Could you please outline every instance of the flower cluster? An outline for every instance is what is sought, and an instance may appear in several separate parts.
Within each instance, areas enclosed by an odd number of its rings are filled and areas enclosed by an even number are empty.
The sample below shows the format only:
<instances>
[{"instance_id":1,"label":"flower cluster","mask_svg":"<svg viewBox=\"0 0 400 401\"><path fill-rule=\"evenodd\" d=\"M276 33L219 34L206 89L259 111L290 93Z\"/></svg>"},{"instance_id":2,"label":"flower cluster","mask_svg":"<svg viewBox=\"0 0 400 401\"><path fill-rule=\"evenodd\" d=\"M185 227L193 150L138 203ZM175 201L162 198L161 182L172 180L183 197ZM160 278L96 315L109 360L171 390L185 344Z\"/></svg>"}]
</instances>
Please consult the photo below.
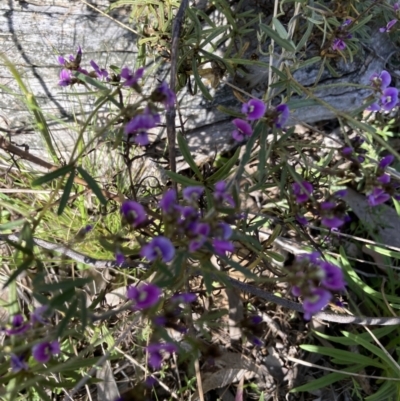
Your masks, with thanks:
<instances>
[{"instance_id":1,"label":"flower cluster","mask_svg":"<svg viewBox=\"0 0 400 401\"><path fill-rule=\"evenodd\" d=\"M345 282L343 274L340 268L320 258L320 253L312 253L308 254L303 254L298 256L288 272L288 282L292 284L292 294L297 297L303 297L304 319L309 320L315 314L325 308L333 296L332 292L337 291L343 291L345 288Z\"/></svg>"},{"instance_id":2,"label":"flower cluster","mask_svg":"<svg viewBox=\"0 0 400 401\"><path fill-rule=\"evenodd\" d=\"M396 200L400 200L400 192L398 194L399 184L395 184L391 182L391 178L389 174L385 172L386 167L388 167L394 160L394 156L388 155L380 160L377 167L375 174L371 177L369 177L369 181L368 185L370 188L367 194L368 204L373 207L384 203L391 199L392 195Z\"/></svg>"},{"instance_id":3,"label":"flower cluster","mask_svg":"<svg viewBox=\"0 0 400 401\"><path fill-rule=\"evenodd\" d=\"M121 69L120 74L111 74L104 68L100 68L98 64L93 60L89 61L93 70L89 71L81 67L82 55L82 50L79 45L76 57L71 55L66 58L62 56L58 56L58 63L64 67L60 73L59 85L64 87L73 85L82 82L72 74L75 70L93 78L99 79L114 85L121 83L122 87L127 87L133 89L140 94L142 90L138 82L143 78L144 72L144 68L138 68L135 72L126 66ZM152 92L148 98L145 98L148 102L145 108L139 109L135 109L124 128L124 132L129 141L132 139L134 143L140 146L145 146L149 145L148 131L158 125L161 121L161 117L155 103L162 103L167 109L172 107L176 101L176 94L171 90L166 82L161 82L159 86Z\"/></svg>"},{"instance_id":4,"label":"flower cluster","mask_svg":"<svg viewBox=\"0 0 400 401\"><path fill-rule=\"evenodd\" d=\"M334 51L341 51L345 50L347 46L345 40L348 40L352 38L352 34L347 31L348 27L352 24L352 20L350 19L346 19L339 27L336 31L332 41L331 48Z\"/></svg>"},{"instance_id":5,"label":"flower cluster","mask_svg":"<svg viewBox=\"0 0 400 401\"><path fill-rule=\"evenodd\" d=\"M313 201L311 197L314 190L312 184L307 181L303 181L300 183L296 183L292 184L293 197L295 201L300 207L304 205L302 212L296 215L296 219L300 224L304 225L308 224L308 220L304 217L304 209L311 212L315 215L321 217L321 224L331 229L335 229L340 227L350 219L346 214L346 205L339 199L346 195L346 190L341 190L336 192L330 196L324 201L321 202Z\"/></svg>"},{"instance_id":6,"label":"flower cluster","mask_svg":"<svg viewBox=\"0 0 400 401\"><path fill-rule=\"evenodd\" d=\"M263 101L256 99L250 99L248 102L243 104L241 111L246 117L247 121L239 118L234 119L232 122L236 128L232 134L233 139L238 142L242 142L247 138L251 136L253 132L252 128L249 122L255 121L264 118L269 126L274 126L281 129L286 123L289 117L289 107L285 104L281 104L274 108L268 109L267 108Z\"/></svg>"},{"instance_id":7,"label":"flower cluster","mask_svg":"<svg viewBox=\"0 0 400 401\"><path fill-rule=\"evenodd\" d=\"M188 250L192 253L198 251L207 243L211 245L216 254L223 255L227 252L233 252L234 246L230 240L232 233L230 225L222 221L218 221L214 216L208 216L207 219L203 218L199 212L197 203L204 190L202 187L188 187L183 190L183 198L186 204L182 206L177 203L177 194L175 190L171 189L165 193L160 203L160 207L163 213L165 220L170 227L174 227L175 235L180 236L185 236L188 240ZM216 210L227 204L231 207L235 207L235 202L229 192L225 182L221 181L215 184L214 201Z\"/></svg>"},{"instance_id":8,"label":"flower cluster","mask_svg":"<svg viewBox=\"0 0 400 401\"><path fill-rule=\"evenodd\" d=\"M374 90L374 96L380 97L366 109L372 111L390 111L397 105L399 101L398 96L398 92L397 88L393 87L389 87L392 79L390 75L387 71L384 70L380 73L376 73L372 75L370 79L371 85Z\"/></svg>"},{"instance_id":9,"label":"flower cluster","mask_svg":"<svg viewBox=\"0 0 400 401\"><path fill-rule=\"evenodd\" d=\"M382 27L378 30L382 33L388 33L392 31L394 26L397 22L397 19L392 19L394 20L389 21L385 27ZM396 7L397 9L397 5L395 5Z\"/></svg>"},{"instance_id":10,"label":"flower cluster","mask_svg":"<svg viewBox=\"0 0 400 401\"><path fill-rule=\"evenodd\" d=\"M14 315L11 320L10 324L0 329L4 333L8 336L15 336L15 340L20 342L35 336L34 330L36 330L36 326L44 325L48 324L48 306L43 306L35 309L30 316L30 320L26 320L21 314ZM35 344L31 350L31 354L36 361L40 363L45 363L49 362L52 356L60 354L60 345L57 340L51 341L45 340ZM10 354L10 365L13 372L26 371L30 368L29 367L26 361L29 355L29 351L19 355L14 354Z\"/></svg>"}]
</instances>

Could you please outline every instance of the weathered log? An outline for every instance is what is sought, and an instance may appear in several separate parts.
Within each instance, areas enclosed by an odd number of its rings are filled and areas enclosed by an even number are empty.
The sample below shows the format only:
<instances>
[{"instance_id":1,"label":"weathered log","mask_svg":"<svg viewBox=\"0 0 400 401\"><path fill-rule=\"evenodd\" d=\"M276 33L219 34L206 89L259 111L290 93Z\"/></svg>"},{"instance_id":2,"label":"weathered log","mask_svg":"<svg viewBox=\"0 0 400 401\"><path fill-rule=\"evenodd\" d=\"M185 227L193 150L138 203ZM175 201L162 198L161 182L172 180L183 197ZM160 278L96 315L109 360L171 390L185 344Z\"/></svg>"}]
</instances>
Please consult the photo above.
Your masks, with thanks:
<instances>
[{"instance_id":1,"label":"weathered log","mask_svg":"<svg viewBox=\"0 0 400 401\"><path fill-rule=\"evenodd\" d=\"M39 103L50 122L51 133L62 158L67 160L78 134L66 125L75 120L85 120L96 99L93 95L82 98L68 95L72 89L61 89L58 85L59 65L55 56L75 53L79 44L84 50L84 64L88 65L91 58L103 66L112 64L134 66L138 55L135 34L78 0L32 0L20 1L10 0L0 4L0 44L3 51L20 72L31 90L37 97ZM221 84L213 91L213 101L208 101L199 93L193 97L185 88L178 95L182 120L186 121L185 132L190 148L197 162L201 163L232 147L231 136L232 127L231 118L216 109L218 105L238 109L240 104L233 95L232 90L228 85ZM334 79L325 71L318 85L341 84L345 86L327 87L315 94L338 110L351 111L360 106L370 90L351 87L345 83L368 85L370 76L384 67L385 61L394 49L387 35L378 34L371 40L370 48L365 50L365 57L359 57L352 63L339 62L337 67L342 76ZM10 135L12 141L18 144L27 144L32 153L44 159L49 159L44 143L37 131L32 128L32 119L22 98L14 95L20 93L16 83L3 64L0 79L0 130ZM293 110L290 123L302 122L311 123L335 117L333 112L317 104ZM251 67L249 76L236 79L242 87L260 96L267 86L267 72ZM118 156L109 157L110 149L105 141L90 155L93 163L101 164L101 171L110 170L117 171ZM160 170L149 158L134 161L134 175L141 177L150 173L160 177ZM312 86L318 74L319 64L296 71L293 77L305 86ZM168 67L165 61L162 69L147 78L146 86L149 91L160 78L165 78ZM103 10L110 4L107 0L98 0L91 3ZM115 19L127 22L122 10L111 15ZM165 137L165 131L161 127L157 134L159 138ZM180 162L177 169L183 169L185 164ZM177 127L181 121L177 118Z\"/></svg>"}]
</instances>

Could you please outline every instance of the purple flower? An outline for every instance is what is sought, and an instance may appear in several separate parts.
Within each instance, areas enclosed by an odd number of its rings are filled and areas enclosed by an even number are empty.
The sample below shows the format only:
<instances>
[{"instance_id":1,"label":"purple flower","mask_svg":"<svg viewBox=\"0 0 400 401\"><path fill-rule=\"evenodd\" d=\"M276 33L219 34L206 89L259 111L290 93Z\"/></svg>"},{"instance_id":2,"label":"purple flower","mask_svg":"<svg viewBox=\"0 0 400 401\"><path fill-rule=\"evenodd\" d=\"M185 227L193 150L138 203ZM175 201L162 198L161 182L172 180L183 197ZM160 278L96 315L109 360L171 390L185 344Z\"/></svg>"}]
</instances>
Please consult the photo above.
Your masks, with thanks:
<instances>
[{"instance_id":1,"label":"purple flower","mask_svg":"<svg viewBox=\"0 0 400 401\"><path fill-rule=\"evenodd\" d=\"M346 44L343 40L339 38L335 38L332 43L332 45L331 47L333 51L342 51L346 48Z\"/></svg>"},{"instance_id":2,"label":"purple flower","mask_svg":"<svg viewBox=\"0 0 400 401\"><path fill-rule=\"evenodd\" d=\"M70 70L62 69L60 72L60 79L58 85L63 87L71 85L75 80L76 79L72 76L72 72Z\"/></svg>"},{"instance_id":3,"label":"purple flower","mask_svg":"<svg viewBox=\"0 0 400 401\"><path fill-rule=\"evenodd\" d=\"M275 113L276 111L277 115L274 120L274 123L276 127L281 129L287 122L289 118L290 111L288 106L285 104L279 104L275 109Z\"/></svg>"},{"instance_id":4,"label":"purple flower","mask_svg":"<svg viewBox=\"0 0 400 401\"><path fill-rule=\"evenodd\" d=\"M176 101L176 97L175 93L171 90L168 84L164 81L163 81L159 87L155 89L151 96L151 99L156 102L162 102L166 108L170 108L173 107Z\"/></svg>"},{"instance_id":5,"label":"purple flower","mask_svg":"<svg viewBox=\"0 0 400 401\"><path fill-rule=\"evenodd\" d=\"M396 12L400 10L400 3L395 3L393 6L393 10Z\"/></svg>"},{"instance_id":6,"label":"purple flower","mask_svg":"<svg viewBox=\"0 0 400 401\"><path fill-rule=\"evenodd\" d=\"M322 310L329 302L332 297L331 293L325 289L319 288L315 288L312 292L311 296L307 297L303 302L304 318L306 320L311 320L312 315Z\"/></svg>"},{"instance_id":7,"label":"purple flower","mask_svg":"<svg viewBox=\"0 0 400 401\"><path fill-rule=\"evenodd\" d=\"M302 225L308 225L308 221L306 217L298 214L297 213L296 218L295 216L297 222Z\"/></svg>"},{"instance_id":8,"label":"purple flower","mask_svg":"<svg viewBox=\"0 0 400 401\"><path fill-rule=\"evenodd\" d=\"M231 122L235 125L237 129L232 132L232 136L236 141L241 142L247 137L251 136L253 132L252 128L249 123L241 119L236 118Z\"/></svg>"},{"instance_id":9,"label":"purple flower","mask_svg":"<svg viewBox=\"0 0 400 401\"><path fill-rule=\"evenodd\" d=\"M11 327L3 329L6 334L10 336L13 335L19 335L25 333L31 326L29 322L25 322L25 321L24 317L20 314L18 314L13 316L11 323Z\"/></svg>"},{"instance_id":10,"label":"purple flower","mask_svg":"<svg viewBox=\"0 0 400 401\"><path fill-rule=\"evenodd\" d=\"M388 155L386 156L380 160L378 166L380 169L384 169L391 164L394 160L394 156L392 155Z\"/></svg>"},{"instance_id":11,"label":"purple flower","mask_svg":"<svg viewBox=\"0 0 400 401\"><path fill-rule=\"evenodd\" d=\"M143 77L144 72L144 68L140 68L135 72L134 72L127 67L124 67L121 71L121 75L120 73L121 78L125 79L125 81L122 86L134 87L133 86L137 85L138 81Z\"/></svg>"},{"instance_id":12,"label":"purple flower","mask_svg":"<svg viewBox=\"0 0 400 401\"><path fill-rule=\"evenodd\" d=\"M136 135L135 140L136 143L141 146L145 146L149 144L147 133L148 130L155 127L156 125L160 123L160 115L157 113L153 113L147 106L142 113L137 115L130 120L125 126L124 131L126 135Z\"/></svg>"},{"instance_id":13,"label":"purple flower","mask_svg":"<svg viewBox=\"0 0 400 401\"><path fill-rule=\"evenodd\" d=\"M313 191L313 187L312 184L304 180L301 184L296 182L292 186L293 192L296 198L296 202L299 203L303 203L307 201L310 197Z\"/></svg>"},{"instance_id":14,"label":"purple flower","mask_svg":"<svg viewBox=\"0 0 400 401\"><path fill-rule=\"evenodd\" d=\"M140 204L134 201L127 200L122 203L120 211L124 219L129 224L134 228L136 228L140 226L147 221L147 216L144 207Z\"/></svg>"},{"instance_id":15,"label":"purple flower","mask_svg":"<svg viewBox=\"0 0 400 401\"><path fill-rule=\"evenodd\" d=\"M386 174L380 175L382 176L377 177L377 181L380 183L386 185L384 184L389 184L390 182L390 175L385 173Z\"/></svg>"},{"instance_id":16,"label":"purple flower","mask_svg":"<svg viewBox=\"0 0 400 401\"><path fill-rule=\"evenodd\" d=\"M175 249L171 241L167 238L163 236L159 236L152 239L147 245L143 246L140 252L140 255L145 258L151 262L155 261L159 257L165 262L170 262L174 257L175 253Z\"/></svg>"},{"instance_id":17,"label":"purple flower","mask_svg":"<svg viewBox=\"0 0 400 401\"><path fill-rule=\"evenodd\" d=\"M378 74L379 73L374 73L370 78L371 84L377 89L383 90L387 88L391 82L391 78L390 74L386 70L382 70L382 72Z\"/></svg>"},{"instance_id":18,"label":"purple flower","mask_svg":"<svg viewBox=\"0 0 400 401\"><path fill-rule=\"evenodd\" d=\"M107 79L109 74L108 74L107 70L103 69L100 69L100 68L94 60L91 60L90 63L92 67L95 71L97 75L99 78L103 78Z\"/></svg>"},{"instance_id":19,"label":"purple flower","mask_svg":"<svg viewBox=\"0 0 400 401\"><path fill-rule=\"evenodd\" d=\"M376 112L381 110L381 108L379 104L375 102L373 103L365 109L368 111Z\"/></svg>"},{"instance_id":20,"label":"purple flower","mask_svg":"<svg viewBox=\"0 0 400 401\"><path fill-rule=\"evenodd\" d=\"M127 290L127 298L134 302L133 308L136 310L140 310L147 309L151 307L157 303L162 293L161 289L155 285L143 283L139 286L129 286Z\"/></svg>"},{"instance_id":21,"label":"purple flower","mask_svg":"<svg viewBox=\"0 0 400 401\"><path fill-rule=\"evenodd\" d=\"M32 325L36 324L36 323L45 325L49 323L48 317L44 317L46 316L49 309L48 305L43 305L43 306L36 308L31 314L30 318Z\"/></svg>"},{"instance_id":22,"label":"purple flower","mask_svg":"<svg viewBox=\"0 0 400 401\"><path fill-rule=\"evenodd\" d=\"M165 352L171 354L177 351L177 347L174 344L170 343L165 343L163 344L150 344L146 349L149 355L148 360L148 364L155 370L157 370L161 368L163 356L162 353Z\"/></svg>"},{"instance_id":23,"label":"purple flower","mask_svg":"<svg viewBox=\"0 0 400 401\"><path fill-rule=\"evenodd\" d=\"M159 206L164 214L170 214L175 211L175 209L177 205L177 195L175 190L174 189L170 189L166 192L165 192L162 198L159 203Z\"/></svg>"},{"instance_id":24,"label":"purple flower","mask_svg":"<svg viewBox=\"0 0 400 401\"><path fill-rule=\"evenodd\" d=\"M325 216L321 218L321 223L325 226L332 229L341 227L345 222L345 220L344 219L337 216Z\"/></svg>"},{"instance_id":25,"label":"purple flower","mask_svg":"<svg viewBox=\"0 0 400 401\"><path fill-rule=\"evenodd\" d=\"M324 278L320 281L322 286L329 290L335 291L339 291L344 290L345 286L345 282L343 274L341 269L334 265L327 262L323 261L320 266L324 274Z\"/></svg>"},{"instance_id":26,"label":"purple flower","mask_svg":"<svg viewBox=\"0 0 400 401\"><path fill-rule=\"evenodd\" d=\"M180 294L176 294L171 297L171 301L177 303L191 303L196 301L197 297L197 295L193 293L184 293Z\"/></svg>"},{"instance_id":27,"label":"purple flower","mask_svg":"<svg viewBox=\"0 0 400 401\"><path fill-rule=\"evenodd\" d=\"M196 202L204 192L204 188L199 186L192 186L185 188L183 191L183 198L188 201Z\"/></svg>"},{"instance_id":28,"label":"purple flower","mask_svg":"<svg viewBox=\"0 0 400 401\"><path fill-rule=\"evenodd\" d=\"M354 149L351 147L344 147L341 151L344 156L349 156L353 153Z\"/></svg>"},{"instance_id":29,"label":"purple flower","mask_svg":"<svg viewBox=\"0 0 400 401\"><path fill-rule=\"evenodd\" d=\"M233 198L228 192L226 183L224 181L220 181L215 184L214 191L214 200L221 205L225 202L227 202L231 207L235 207L235 202Z\"/></svg>"},{"instance_id":30,"label":"purple flower","mask_svg":"<svg viewBox=\"0 0 400 401\"><path fill-rule=\"evenodd\" d=\"M380 99L382 106L382 107L385 111L389 111L391 110L397 105L398 101L398 92L397 88L391 87L387 87L389 88L384 89L382 95Z\"/></svg>"},{"instance_id":31,"label":"purple flower","mask_svg":"<svg viewBox=\"0 0 400 401\"><path fill-rule=\"evenodd\" d=\"M248 120L255 120L259 119L263 117L266 111L266 106L263 101L256 99L250 99L248 103L244 103L242 106L241 111L242 113L246 114Z\"/></svg>"},{"instance_id":32,"label":"purple flower","mask_svg":"<svg viewBox=\"0 0 400 401\"><path fill-rule=\"evenodd\" d=\"M53 355L57 355L61 352L59 343L57 340L50 342L44 342L34 345L32 349L32 356L40 363L47 363Z\"/></svg>"},{"instance_id":33,"label":"purple flower","mask_svg":"<svg viewBox=\"0 0 400 401\"><path fill-rule=\"evenodd\" d=\"M191 234L196 237L190 241L189 244L189 250L190 252L194 252L201 248L207 240L208 236L210 232L210 228L209 224L202 222L195 223L195 227L191 230Z\"/></svg>"},{"instance_id":34,"label":"purple flower","mask_svg":"<svg viewBox=\"0 0 400 401\"><path fill-rule=\"evenodd\" d=\"M117 264L121 265L123 264L125 260L125 255L118 251L115 254L115 259Z\"/></svg>"},{"instance_id":35,"label":"purple flower","mask_svg":"<svg viewBox=\"0 0 400 401\"><path fill-rule=\"evenodd\" d=\"M386 26L387 27L382 27L378 30L382 33L386 33L384 32L388 33L392 31L391 30L396 23L397 21L397 19L395 19L390 21L389 21Z\"/></svg>"},{"instance_id":36,"label":"purple flower","mask_svg":"<svg viewBox=\"0 0 400 401\"><path fill-rule=\"evenodd\" d=\"M234 245L229 241L217 239L214 239L212 242L214 249L215 253L219 254L217 255L222 255L224 256L226 252L233 252L235 249Z\"/></svg>"},{"instance_id":37,"label":"purple flower","mask_svg":"<svg viewBox=\"0 0 400 401\"><path fill-rule=\"evenodd\" d=\"M226 240L230 239L232 235L233 231L230 225L226 223L220 222L222 223L218 223L217 228L217 232L215 236L221 239Z\"/></svg>"},{"instance_id":38,"label":"purple flower","mask_svg":"<svg viewBox=\"0 0 400 401\"><path fill-rule=\"evenodd\" d=\"M339 190L334 193L333 196L338 198L342 198L346 196L348 191L345 189L341 189L343 190Z\"/></svg>"},{"instance_id":39,"label":"purple flower","mask_svg":"<svg viewBox=\"0 0 400 401\"><path fill-rule=\"evenodd\" d=\"M23 370L27 371L29 368L28 364L25 362L25 358L24 355L16 356L18 355L12 354L11 353L10 360L10 365L13 372L16 373L22 370Z\"/></svg>"},{"instance_id":40,"label":"purple flower","mask_svg":"<svg viewBox=\"0 0 400 401\"><path fill-rule=\"evenodd\" d=\"M388 193L387 193L381 188L374 188L371 193L367 196L368 202L368 204L372 207L382 204L388 201L391 197Z\"/></svg>"}]
</instances>

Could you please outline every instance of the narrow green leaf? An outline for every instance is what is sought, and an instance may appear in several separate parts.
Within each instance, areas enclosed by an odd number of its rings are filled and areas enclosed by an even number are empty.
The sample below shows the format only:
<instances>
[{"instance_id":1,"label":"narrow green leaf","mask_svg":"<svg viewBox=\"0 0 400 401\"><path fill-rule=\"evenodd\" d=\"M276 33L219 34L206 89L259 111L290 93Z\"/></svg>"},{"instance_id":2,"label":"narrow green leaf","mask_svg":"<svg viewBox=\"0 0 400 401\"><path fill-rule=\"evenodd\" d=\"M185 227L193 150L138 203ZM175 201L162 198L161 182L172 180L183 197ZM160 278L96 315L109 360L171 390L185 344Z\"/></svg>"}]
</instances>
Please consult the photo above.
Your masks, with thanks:
<instances>
[{"instance_id":1,"label":"narrow green leaf","mask_svg":"<svg viewBox=\"0 0 400 401\"><path fill-rule=\"evenodd\" d=\"M201 173L192 156L186 141L185 139L180 132L177 135L177 139L179 148L184 158L184 159L189 165L195 174L196 174L200 181L203 181L203 177Z\"/></svg>"},{"instance_id":2,"label":"narrow green leaf","mask_svg":"<svg viewBox=\"0 0 400 401\"><path fill-rule=\"evenodd\" d=\"M264 24L260 24L260 28L272 39L280 46L286 50L290 52L295 52L295 47L291 41L284 39L274 30L270 27Z\"/></svg>"},{"instance_id":3,"label":"narrow green leaf","mask_svg":"<svg viewBox=\"0 0 400 401\"><path fill-rule=\"evenodd\" d=\"M337 349L319 346L309 345L305 345L300 345L300 349L301 348L309 352L317 353L323 355L331 357L343 362L351 365L355 363L362 364L365 366L373 366L378 367L384 369L384 364L381 363L373 359L363 355L348 351Z\"/></svg>"},{"instance_id":4,"label":"narrow green leaf","mask_svg":"<svg viewBox=\"0 0 400 401\"><path fill-rule=\"evenodd\" d=\"M66 183L63 194L60 200L59 207L57 213L60 216L63 212L68 202L69 197L73 186L75 175L75 170L72 170L72 171Z\"/></svg>"},{"instance_id":5,"label":"narrow green leaf","mask_svg":"<svg viewBox=\"0 0 400 401\"><path fill-rule=\"evenodd\" d=\"M289 36L288 33L280 21L275 17L273 17L272 22L274 26L276 31L282 39L287 40Z\"/></svg>"},{"instance_id":6,"label":"narrow green leaf","mask_svg":"<svg viewBox=\"0 0 400 401\"><path fill-rule=\"evenodd\" d=\"M74 279L64 279L58 282L46 283L44 282L35 286L35 290L38 292L54 292L59 290L66 291L80 287L84 286L84 285L89 283L93 280L90 278L76 278Z\"/></svg>"},{"instance_id":7,"label":"narrow green leaf","mask_svg":"<svg viewBox=\"0 0 400 401\"><path fill-rule=\"evenodd\" d=\"M196 58L193 58L192 61L192 71L194 78L195 81L202 93L206 99L212 101L213 99L211 95L206 87L202 81L197 68Z\"/></svg>"},{"instance_id":8,"label":"narrow green leaf","mask_svg":"<svg viewBox=\"0 0 400 401\"><path fill-rule=\"evenodd\" d=\"M22 273L28 269L32 263L34 259L32 258L27 258L27 259L23 261L11 275L6 282L3 287L4 288L5 288L12 282Z\"/></svg>"},{"instance_id":9,"label":"narrow green leaf","mask_svg":"<svg viewBox=\"0 0 400 401\"><path fill-rule=\"evenodd\" d=\"M223 180L229 176L231 172L232 167L235 165L239 157L240 153L240 146L235 152L235 154L219 169L206 180L207 184L211 184L212 185L221 180Z\"/></svg>"},{"instance_id":10,"label":"narrow green leaf","mask_svg":"<svg viewBox=\"0 0 400 401\"><path fill-rule=\"evenodd\" d=\"M198 186L202 184L198 181L185 177L177 173L171 172L173 171L165 171L165 173L170 179L179 184L186 186Z\"/></svg>"},{"instance_id":11,"label":"narrow green leaf","mask_svg":"<svg viewBox=\"0 0 400 401\"><path fill-rule=\"evenodd\" d=\"M39 186L51 181L61 176L65 176L73 170L73 165L66 165L56 170L46 174L36 179L32 182L32 186Z\"/></svg>"},{"instance_id":12,"label":"narrow green leaf","mask_svg":"<svg viewBox=\"0 0 400 401\"><path fill-rule=\"evenodd\" d=\"M78 315L77 314L77 309L79 301L76 297L71 303L68 308L66 312L64 317L59 324L58 324L56 337L62 337L64 332L68 325L68 324L73 317Z\"/></svg>"},{"instance_id":13,"label":"narrow green leaf","mask_svg":"<svg viewBox=\"0 0 400 401\"><path fill-rule=\"evenodd\" d=\"M95 180L91 177L89 173L86 172L82 167L78 166L77 169L78 171L96 196L99 200L101 204L106 205L107 201L102 192L99 186Z\"/></svg>"},{"instance_id":14,"label":"narrow green leaf","mask_svg":"<svg viewBox=\"0 0 400 401\"><path fill-rule=\"evenodd\" d=\"M65 310L65 307L64 303L66 302L70 302L75 296L75 288L72 288L62 293L55 296L50 300L49 305L51 308L56 309Z\"/></svg>"}]
</instances>

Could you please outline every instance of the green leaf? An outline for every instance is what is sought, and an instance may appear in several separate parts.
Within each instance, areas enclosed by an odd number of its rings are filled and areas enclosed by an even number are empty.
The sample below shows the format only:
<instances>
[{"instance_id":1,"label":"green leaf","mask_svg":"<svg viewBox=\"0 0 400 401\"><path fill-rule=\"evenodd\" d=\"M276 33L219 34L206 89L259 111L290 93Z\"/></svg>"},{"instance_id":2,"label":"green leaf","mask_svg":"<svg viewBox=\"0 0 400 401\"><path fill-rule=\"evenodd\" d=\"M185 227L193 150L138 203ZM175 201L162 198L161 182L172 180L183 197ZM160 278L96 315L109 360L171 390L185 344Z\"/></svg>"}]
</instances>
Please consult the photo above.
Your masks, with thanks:
<instances>
[{"instance_id":1,"label":"green leaf","mask_svg":"<svg viewBox=\"0 0 400 401\"><path fill-rule=\"evenodd\" d=\"M384 369L384 364L381 363L373 359L353 352L337 349L325 347L310 345L300 345L300 347L306 351L316 353L334 358L338 361L351 365L355 363L359 364L363 364L365 366L373 366L378 367Z\"/></svg>"},{"instance_id":2,"label":"green leaf","mask_svg":"<svg viewBox=\"0 0 400 401\"><path fill-rule=\"evenodd\" d=\"M4 285L3 288L5 288L12 282L22 273L28 269L32 263L34 259L31 257L32 258L28 258L21 263L14 272L13 272Z\"/></svg>"},{"instance_id":3,"label":"green leaf","mask_svg":"<svg viewBox=\"0 0 400 401\"><path fill-rule=\"evenodd\" d=\"M211 95L206 87L202 81L202 80L199 74L197 67L196 59L194 57L192 60L192 70L194 77L196 83L200 89L202 93L207 100L212 101L213 99Z\"/></svg>"},{"instance_id":4,"label":"green leaf","mask_svg":"<svg viewBox=\"0 0 400 401\"><path fill-rule=\"evenodd\" d=\"M71 191L73 186L75 175L75 170L73 170L70 175L66 183L63 194L60 200L59 207L57 213L60 216L63 212L68 202L70 194Z\"/></svg>"},{"instance_id":5,"label":"green leaf","mask_svg":"<svg viewBox=\"0 0 400 401\"><path fill-rule=\"evenodd\" d=\"M42 185L55 179L61 176L65 176L69 173L74 169L74 165L66 165L56 170L46 174L36 179L32 182L32 186L37 186Z\"/></svg>"},{"instance_id":6,"label":"green leaf","mask_svg":"<svg viewBox=\"0 0 400 401\"><path fill-rule=\"evenodd\" d=\"M314 379L310 382L304 385L295 388L289 391L291 393L304 392L308 392L316 390L321 388L325 388L338 381L347 377L346 373L340 374L342 373L330 373L318 379ZM358 372L365 367L362 365L356 365L351 367L347 368L347 372L352 373Z\"/></svg>"},{"instance_id":7,"label":"green leaf","mask_svg":"<svg viewBox=\"0 0 400 401\"><path fill-rule=\"evenodd\" d=\"M66 312L64 317L59 324L58 324L56 337L62 337L64 332L67 328L68 324L73 317L77 316L77 309L79 301L76 297L69 306Z\"/></svg>"},{"instance_id":8,"label":"green leaf","mask_svg":"<svg viewBox=\"0 0 400 401\"><path fill-rule=\"evenodd\" d=\"M102 192L102 191L97 183L82 167L78 166L77 169L90 188L97 197L99 200L101 204L106 205L107 201Z\"/></svg>"},{"instance_id":9,"label":"green leaf","mask_svg":"<svg viewBox=\"0 0 400 401\"><path fill-rule=\"evenodd\" d=\"M212 185L221 180L223 180L229 176L231 172L232 167L235 165L239 157L240 153L240 146L235 152L235 154L219 169L206 180L207 184L211 184Z\"/></svg>"},{"instance_id":10,"label":"green leaf","mask_svg":"<svg viewBox=\"0 0 400 401\"><path fill-rule=\"evenodd\" d=\"M287 40L289 36L288 33L280 21L276 17L272 17L272 22L274 26L276 31L282 39L283 39Z\"/></svg>"},{"instance_id":11,"label":"green leaf","mask_svg":"<svg viewBox=\"0 0 400 401\"><path fill-rule=\"evenodd\" d=\"M177 136L178 145L181 152L184 158L184 159L189 165L193 171L197 176L201 182L203 181L203 177L201 173L192 156L186 141L185 139L180 132L179 132Z\"/></svg>"},{"instance_id":12,"label":"green leaf","mask_svg":"<svg viewBox=\"0 0 400 401\"><path fill-rule=\"evenodd\" d=\"M39 292L53 292L61 290L62 291L66 291L77 288L81 287L93 281L91 278L76 278L74 279L64 279L58 282L46 283L44 282L35 286L35 290Z\"/></svg>"},{"instance_id":13,"label":"green leaf","mask_svg":"<svg viewBox=\"0 0 400 401\"><path fill-rule=\"evenodd\" d=\"M270 27L264 24L260 24L260 27L262 31L263 31L280 46L286 50L290 52L295 52L296 48L292 42L281 37L278 32L277 32Z\"/></svg>"},{"instance_id":14,"label":"green leaf","mask_svg":"<svg viewBox=\"0 0 400 401\"><path fill-rule=\"evenodd\" d=\"M65 310L65 306L64 303L66 302L70 302L75 296L75 288L74 288L67 290L60 294L56 296L55 296L50 300L49 305L51 308L56 309Z\"/></svg>"},{"instance_id":15,"label":"green leaf","mask_svg":"<svg viewBox=\"0 0 400 401\"><path fill-rule=\"evenodd\" d=\"M186 186L198 186L202 184L198 181L185 177L177 173L175 173L171 171L165 171L165 173L170 179L179 184Z\"/></svg>"}]
</instances>

